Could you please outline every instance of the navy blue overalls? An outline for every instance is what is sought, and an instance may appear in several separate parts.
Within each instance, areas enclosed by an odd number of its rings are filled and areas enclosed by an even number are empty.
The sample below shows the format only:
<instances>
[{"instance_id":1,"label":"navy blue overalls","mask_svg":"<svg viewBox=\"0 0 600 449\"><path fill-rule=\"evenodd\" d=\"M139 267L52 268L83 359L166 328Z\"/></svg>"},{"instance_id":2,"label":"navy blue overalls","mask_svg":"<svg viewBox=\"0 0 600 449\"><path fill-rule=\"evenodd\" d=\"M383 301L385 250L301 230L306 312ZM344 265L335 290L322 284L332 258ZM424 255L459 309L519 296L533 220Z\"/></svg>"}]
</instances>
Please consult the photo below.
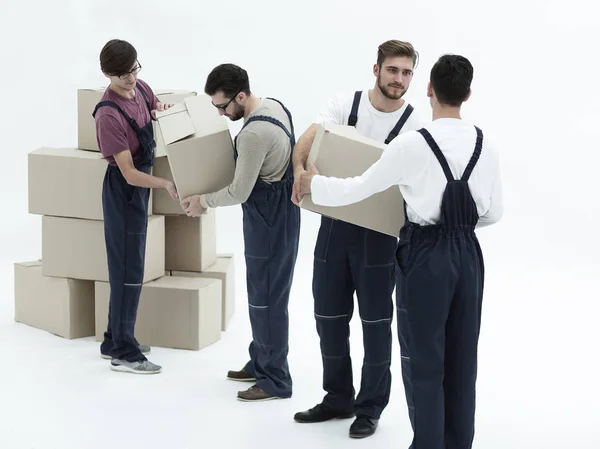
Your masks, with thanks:
<instances>
[{"instance_id":1,"label":"navy blue overalls","mask_svg":"<svg viewBox=\"0 0 600 449\"><path fill-rule=\"evenodd\" d=\"M150 189L131 185L127 183L118 166L108 165L103 182L102 200L104 219L104 228L110 287L110 295L108 325L101 348L101 352L117 359L122 359L133 362L146 359L139 349L139 344L135 338L134 331L139 300L143 281L148 219L148 206ZM134 159L134 166L140 171L149 174L154 163L155 144L151 114L151 105L142 89L138 88L148 106L149 122L142 128L115 103L108 101L98 103L93 113L94 118L98 108L106 106L115 108L122 114L136 133L141 146Z\"/></svg>"},{"instance_id":2,"label":"navy blue overalls","mask_svg":"<svg viewBox=\"0 0 600 449\"><path fill-rule=\"evenodd\" d=\"M398 332L401 350L403 378L410 419L414 433L411 449L469 449L474 437L475 389L477 370L477 350L480 326L484 278L484 261L475 230L479 216L467 182L481 153L483 137L481 130L477 128L477 137L475 150L460 180L454 180L447 162L440 149L427 130L419 130L439 161L448 181L442 198L440 221L434 225L423 226L407 221L400 232L397 255L398 270L397 285Z\"/></svg>"},{"instance_id":3,"label":"navy blue overalls","mask_svg":"<svg viewBox=\"0 0 600 449\"><path fill-rule=\"evenodd\" d=\"M395 285L395 255L398 238L342 221L323 216L314 251L313 291L316 326L320 339L323 367L323 389L327 391L322 404L341 412L354 410L356 415L378 419L389 401L391 382L390 364L392 349L391 323L394 313L392 296ZM362 321L364 354L360 391L355 401L355 394L349 344L349 324L353 315L355 290L357 295L360 315ZM395 138L414 109L409 105L385 141L386 145ZM348 125L355 126L358 119L358 108L361 95L360 91L355 94Z\"/></svg>"},{"instance_id":4,"label":"navy blue overalls","mask_svg":"<svg viewBox=\"0 0 600 449\"><path fill-rule=\"evenodd\" d=\"M243 369L256 379L256 385L269 394L288 399L292 394L292 381L287 360L288 350L288 304L298 250L300 230L300 210L291 200L293 176L292 153L284 176L280 181L268 183L258 178L247 201L242 204L248 302L253 339L249 347L250 360ZM267 116L253 116L246 121L242 129L254 121L267 121L283 129L290 139L291 149L295 146L294 128L291 114L279 100L271 99L278 102L288 115L291 127L291 132L277 119ZM237 161L237 137L235 138L234 156Z\"/></svg>"}]
</instances>

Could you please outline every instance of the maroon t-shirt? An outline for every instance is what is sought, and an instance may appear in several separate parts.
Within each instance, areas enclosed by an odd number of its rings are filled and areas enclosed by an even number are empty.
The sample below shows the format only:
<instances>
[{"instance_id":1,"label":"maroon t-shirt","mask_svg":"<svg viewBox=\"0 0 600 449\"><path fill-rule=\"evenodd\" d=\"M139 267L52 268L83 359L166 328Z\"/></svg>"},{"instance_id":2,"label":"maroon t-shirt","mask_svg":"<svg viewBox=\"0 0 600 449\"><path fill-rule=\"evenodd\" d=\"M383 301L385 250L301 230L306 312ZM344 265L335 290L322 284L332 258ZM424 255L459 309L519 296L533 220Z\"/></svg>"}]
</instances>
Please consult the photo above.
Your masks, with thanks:
<instances>
[{"instance_id":1,"label":"maroon t-shirt","mask_svg":"<svg viewBox=\"0 0 600 449\"><path fill-rule=\"evenodd\" d=\"M142 154L138 154L140 145L137 135L125 118L117 109L109 106L104 106L98 109L95 117L97 141L100 151L109 164L116 165L114 155L125 150L130 150L134 161L137 161ZM140 93L138 88L143 89L151 105L151 109L155 109L158 100L148 84L138 78L135 97L130 99L121 96L108 87L100 101L110 101L120 106L123 111L137 122L138 126L142 128L152 119L144 97Z\"/></svg>"}]
</instances>

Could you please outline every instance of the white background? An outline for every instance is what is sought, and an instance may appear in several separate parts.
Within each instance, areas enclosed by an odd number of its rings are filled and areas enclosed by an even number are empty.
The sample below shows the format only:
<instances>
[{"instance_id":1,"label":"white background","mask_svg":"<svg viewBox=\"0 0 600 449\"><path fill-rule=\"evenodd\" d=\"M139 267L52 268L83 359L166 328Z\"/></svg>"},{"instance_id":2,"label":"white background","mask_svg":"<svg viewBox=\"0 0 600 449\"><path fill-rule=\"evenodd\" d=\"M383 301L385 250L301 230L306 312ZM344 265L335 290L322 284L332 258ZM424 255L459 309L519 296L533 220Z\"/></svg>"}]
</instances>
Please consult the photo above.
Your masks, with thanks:
<instances>
[{"instance_id":1,"label":"white background","mask_svg":"<svg viewBox=\"0 0 600 449\"><path fill-rule=\"evenodd\" d=\"M351 421L306 425L294 424L292 414L321 402L321 362L312 309L312 256L319 218L303 211L301 245L290 308L290 364L295 387L293 399L255 404L236 402L235 391L249 386L225 381L226 370L242 368L250 335L245 293L240 206L218 210L218 251L236 253L237 311L231 326L220 342L198 353L154 348L151 360L164 366L159 376L127 376L110 371L93 338L69 341L14 322L13 263L41 258L41 218L27 213L27 152L42 146L76 146L77 133L76 88L106 85L97 57L107 39L128 39L137 49L143 69L139 76L155 88L188 88L202 92L207 74L217 63L232 62L247 68L254 93L281 99L293 112L298 138L332 92L372 88L377 45L392 38L411 41L422 56L406 98L426 116L430 113L425 91L430 67L441 53L465 54L475 66L472 98L465 106L463 115L500 143L506 213L501 223L479 232L486 261L486 287L481 338L475 449L600 448L600 389L598 382L600 275L598 228L600 209L598 201L600 114L597 74L598 16L591 1L501 1L355 2L351 0L287 2L271 0L215 2L181 1L2 0L0 8L2 172L0 179L2 222L0 229L0 447L8 449L41 448L104 448L110 445L166 448L251 447L330 448L332 444L404 448L411 440L400 370L398 342L394 341L392 396L375 437L351 443L346 434ZM362 354L360 322L354 317L351 344L358 387ZM237 133L241 122L230 126Z\"/></svg>"}]
</instances>

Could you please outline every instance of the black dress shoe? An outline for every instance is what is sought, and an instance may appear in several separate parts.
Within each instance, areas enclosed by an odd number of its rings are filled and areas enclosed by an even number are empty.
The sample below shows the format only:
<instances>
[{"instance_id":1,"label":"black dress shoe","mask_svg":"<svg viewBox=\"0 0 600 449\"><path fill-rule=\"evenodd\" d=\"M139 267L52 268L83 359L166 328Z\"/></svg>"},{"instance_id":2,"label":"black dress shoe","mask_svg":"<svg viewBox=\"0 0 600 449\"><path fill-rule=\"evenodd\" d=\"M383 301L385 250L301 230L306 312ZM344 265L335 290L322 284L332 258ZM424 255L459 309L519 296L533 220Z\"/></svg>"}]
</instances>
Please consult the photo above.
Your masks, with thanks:
<instances>
[{"instance_id":1,"label":"black dress shoe","mask_svg":"<svg viewBox=\"0 0 600 449\"><path fill-rule=\"evenodd\" d=\"M339 411L327 406L323 404L319 404L314 407L306 411L296 413L294 416L295 421L303 423L315 423L327 421L333 419L345 419L354 417L355 415L353 411Z\"/></svg>"},{"instance_id":2,"label":"black dress shoe","mask_svg":"<svg viewBox=\"0 0 600 449\"><path fill-rule=\"evenodd\" d=\"M350 427L349 436L352 438L364 438L370 436L374 434L377 428L378 424L378 420L364 416L358 416Z\"/></svg>"}]
</instances>

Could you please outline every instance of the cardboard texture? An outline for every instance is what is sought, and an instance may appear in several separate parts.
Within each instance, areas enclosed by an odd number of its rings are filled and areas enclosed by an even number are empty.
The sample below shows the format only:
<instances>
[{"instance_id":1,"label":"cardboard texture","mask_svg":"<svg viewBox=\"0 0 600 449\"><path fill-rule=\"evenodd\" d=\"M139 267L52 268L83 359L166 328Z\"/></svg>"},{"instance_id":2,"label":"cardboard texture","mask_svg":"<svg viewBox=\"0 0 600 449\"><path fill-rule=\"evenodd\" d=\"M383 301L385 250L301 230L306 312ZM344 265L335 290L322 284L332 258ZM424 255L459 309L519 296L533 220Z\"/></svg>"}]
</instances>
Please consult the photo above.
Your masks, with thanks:
<instances>
[{"instance_id":1,"label":"cardboard texture","mask_svg":"<svg viewBox=\"0 0 600 449\"><path fill-rule=\"evenodd\" d=\"M157 280L144 284L142 288L138 309L135 330L136 339L142 344L158 347L181 349L200 350L220 340L221 308L221 280L166 276ZM96 318L96 341L102 341L108 320L110 288L108 283L96 282L95 286L96 304L95 314Z\"/></svg>"},{"instance_id":2,"label":"cardboard texture","mask_svg":"<svg viewBox=\"0 0 600 449\"><path fill-rule=\"evenodd\" d=\"M319 126L308 157L306 168L313 162L322 175L341 178L360 176L381 157L386 144L363 136L353 127L342 125L327 124ZM328 207L315 205L312 201L310 194L303 197L300 203L301 208L332 218L340 220L396 237L404 223L403 198L397 186L392 186L386 190L352 205L337 207Z\"/></svg>"},{"instance_id":3,"label":"cardboard texture","mask_svg":"<svg viewBox=\"0 0 600 449\"><path fill-rule=\"evenodd\" d=\"M173 200L166 189L159 189L152 189L153 205L153 213L160 215L177 215L186 216L184 211L179 201ZM173 181L173 177L169 166L169 162L166 156L164 157L156 157L152 173L155 176Z\"/></svg>"},{"instance_id":4,"label":"cardboard texture","mask_svg":"<svg viewBox=\"0 0 600 449\"><path fill-rule=\"evenodd\" d=\"M174 183L181 199L193 194L211 193L230 185L233 179L235 168L233 153L233 142L225 117L220 116L217 110L212 104L209 97L205 95L184 98L184 102L164 111L157 113L157 119L166 147L167 158ZM182 214L180 205L177 214Z\"/></svg>"},{"instance_id":5,"label":"cardboard texture","mask_svg":"<svg viewBox=\"0 0 600 449\"><path fill-rule=\"evenodd\" d=\"M68 339L73 339L95 335L95 328L94 283L90 281L47 277L42 275L42 261L14 263L14 283L15 321L37 328Z\"/></svg>"},{"instance_id":6,"label":"cardboard texture","mask_svg":"<svg viewBox=\"0 0 600 449\"><path fill-rule=\"evenodd\" d=\"M99 221L43 216L42 221L42 246L43 274L47 276L109 282L103 222ZM166 270L165 265L165 216L151 216L148 220L148 226L146 238L146 254L145 261L144 282L163 277Z\"/></svg>"},{"instance_id":7,"label":"cardboard texture","mask_svg":"<svg viewBox=\"0 0 600 449\"><path fill-rule=\"evenodd\" d=\"M233 316L235 311L235 262L233 254L219 254L216 263L201 272L172 271L171 275L181 277L195 277L215 279L220 279L222 282L222 317L221 330L226 331Z\"/></svg>"},{"instance_id":8,"label":"cardboard texture","mask_svg":"<svg viewBox=\"0 0 600 449\"><path fill-rule=\"evenodd\" d=\"M100 100L107 87L99 87L101 88L82 89L78 89L78 148L93 151L99 151L96 135L95 121L92 114L96 105ZM184 90L152 89L161 103L178 103L183 102L184 98L197 95L196 91ZM154 133L157 146L155 156L162 156L166 155L163 138L155 120L154 123Z\"/></svg>"},{"instance_id":9,"label":"cardboard texture","mask_svg":"<svg viewBox=\"0 0 600 449\"><path fill-rule=\"evenodd\" d=\"M33 214L86 219L93 220L103 220L102 197L102 187L107 167L107 163L99 153L71 148L53 148L45 147L31 151L28 155L28 193L29 213ZM152 197L150 197L149 214L152 213Z\"/></svg>"},{"instance_id":10,"label":"cardboard texture","mask_svg":"<svg viewBox=\"0 0 600 449\"><path fill-rule=\"evenodd\" d=\"M200 217L196 218L184 216L165 216L165 251L166 257L165 270L193 271L203 271L212 265L217 261L216 246L216 211L212 209Z\"/></svg>"}]
</instances>

